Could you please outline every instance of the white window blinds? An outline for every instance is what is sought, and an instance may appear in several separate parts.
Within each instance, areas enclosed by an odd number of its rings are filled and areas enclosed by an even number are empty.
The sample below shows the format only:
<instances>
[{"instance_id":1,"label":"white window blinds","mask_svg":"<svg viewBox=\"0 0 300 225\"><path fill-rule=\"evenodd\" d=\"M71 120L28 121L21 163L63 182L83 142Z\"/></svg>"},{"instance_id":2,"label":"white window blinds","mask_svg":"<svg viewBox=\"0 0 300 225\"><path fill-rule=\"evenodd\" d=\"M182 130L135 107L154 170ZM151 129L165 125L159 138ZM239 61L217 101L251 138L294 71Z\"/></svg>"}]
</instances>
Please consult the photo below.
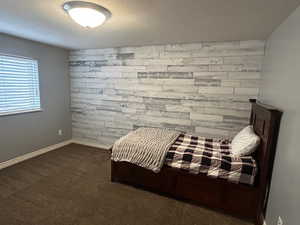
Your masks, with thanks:
<instances>
[{"instance_id":1,"label":"white window blinds","mask_svg":"<svg viewBox=\"0 0 300 225\"><path fill-rule=\"evenodd\" d=\"M0 115L6 115L20 113L24 112L37 111L41 109L40 102L39 84L38 67L38 63L36 60L19 57L3 55L0 54Z\"/></svg>"}]
</instances>

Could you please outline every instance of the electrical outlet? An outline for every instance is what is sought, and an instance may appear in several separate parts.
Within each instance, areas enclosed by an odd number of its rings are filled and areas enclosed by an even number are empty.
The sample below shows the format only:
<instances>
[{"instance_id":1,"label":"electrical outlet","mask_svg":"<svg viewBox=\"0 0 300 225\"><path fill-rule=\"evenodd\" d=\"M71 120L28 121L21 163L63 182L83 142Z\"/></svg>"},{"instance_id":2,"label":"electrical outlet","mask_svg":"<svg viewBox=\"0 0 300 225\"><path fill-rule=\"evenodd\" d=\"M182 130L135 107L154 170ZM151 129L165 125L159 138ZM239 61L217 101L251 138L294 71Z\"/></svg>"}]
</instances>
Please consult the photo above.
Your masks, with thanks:
<instances>
[{"instance_id":1,"label":"electrical outlet","mask_svg":"<svg viewBox=\"0 0 300 225\"><path fill-rule=\"evenodd\" d=\"M62 136L63 133L61 129L58 130L58 135L61 136Z\"/></svg>"},{"instance_id":2,"label":"electrical outlet","mask_svg":"<svg viewBox=\"0 0 300 225\"><path fill-rule=\"evenodd\" d=\"M278 218L277 225L283 225L283 222L281 217L279 216Z\"/></svg>"}]
</instances>

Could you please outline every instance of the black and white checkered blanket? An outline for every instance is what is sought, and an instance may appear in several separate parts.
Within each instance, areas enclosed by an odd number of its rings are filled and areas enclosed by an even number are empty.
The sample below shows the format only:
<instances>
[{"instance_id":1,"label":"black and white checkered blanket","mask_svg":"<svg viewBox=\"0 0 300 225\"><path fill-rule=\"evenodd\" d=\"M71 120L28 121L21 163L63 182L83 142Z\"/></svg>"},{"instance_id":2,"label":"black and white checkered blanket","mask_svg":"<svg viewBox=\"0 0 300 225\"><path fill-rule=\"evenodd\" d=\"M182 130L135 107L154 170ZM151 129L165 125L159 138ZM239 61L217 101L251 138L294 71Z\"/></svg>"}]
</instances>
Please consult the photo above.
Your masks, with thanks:
<instances>
[{"instance_id":1,"label":"black and white checkered blanket","mask_svg":"<svg viewBox=\"0 0 300 225\"><path fill-rule=\"evenodd\" d=\"M237 157L230 154L231 144L229 140L214 139L194 136L186 134L181 134L169 149L166 157L165 164L170 167L182 169L194 174L203 173L210 177L226 179L230 182L237 183L241 183L253 185L257 169L256 162L251 156Z\"/></svg>"}]
</instances>

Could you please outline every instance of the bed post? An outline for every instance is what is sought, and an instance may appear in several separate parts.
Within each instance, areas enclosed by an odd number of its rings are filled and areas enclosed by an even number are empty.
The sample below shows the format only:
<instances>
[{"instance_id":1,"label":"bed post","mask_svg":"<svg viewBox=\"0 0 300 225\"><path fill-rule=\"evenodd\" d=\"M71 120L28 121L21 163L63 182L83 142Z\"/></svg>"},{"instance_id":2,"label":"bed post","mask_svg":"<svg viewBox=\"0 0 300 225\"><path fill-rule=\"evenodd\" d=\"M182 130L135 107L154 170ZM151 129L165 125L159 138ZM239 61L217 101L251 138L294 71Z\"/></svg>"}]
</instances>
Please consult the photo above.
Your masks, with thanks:
<instances>
[{"instance_id":1,"label":"bed post","mask_svg":"<svg viewBox=\"0 0 300 225\"><path fill-rule=\"evenodd\" d=\"M258 189L257 198L257 206L255 224L258 225L262 225L264 220L268 198L272 174L273 165L276 151L276 147L279 130L280 121L282 112L272 107L258 103L254 98L249 100L252 105L250 120L250 124L254 126L253 127L257 135L259 135L261 139L260 147L256 153L255 158L258 164L258 173L256 183Z\"/></svg>"},{"instance_id":2,"label":"bed post","mask_svg":"<svg viewBox=\"0 0 300 225\"><path fill-rule=\"evenodd\" d=\"M252 126L253 122L254 118L253 119L254 115L252 108L252 105L251 108L251 112L249 125L250 123ZM257 100L255 99L249 99L249 101L251 104L251 105L255 104Z\"/></svg>"}]
</instances>

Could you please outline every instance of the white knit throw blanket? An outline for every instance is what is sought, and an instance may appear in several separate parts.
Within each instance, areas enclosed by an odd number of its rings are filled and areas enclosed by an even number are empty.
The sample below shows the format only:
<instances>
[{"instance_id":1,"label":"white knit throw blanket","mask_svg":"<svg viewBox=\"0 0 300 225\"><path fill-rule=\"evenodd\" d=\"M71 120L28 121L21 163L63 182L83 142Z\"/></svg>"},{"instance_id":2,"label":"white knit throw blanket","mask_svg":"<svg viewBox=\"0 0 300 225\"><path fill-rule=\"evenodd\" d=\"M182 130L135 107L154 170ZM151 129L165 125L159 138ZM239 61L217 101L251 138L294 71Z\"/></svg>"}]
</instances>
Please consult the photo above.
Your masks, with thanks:
<instances>
[{"instance_id":1,"label":"white knit throw blanket","mask_svg":"<svg viewBox=\"0 0 300 225\"><path fill-rule=\"evenodd\" d=\"M111 159L114 161L126 161L151 170L156 173L160 172L165 160L166 154L169 149L178 137L180 134L180 132L168 129L150 128L140 128L136 130L131 132L117 140L113 146Z\"/></svg>"}]
</instances>

